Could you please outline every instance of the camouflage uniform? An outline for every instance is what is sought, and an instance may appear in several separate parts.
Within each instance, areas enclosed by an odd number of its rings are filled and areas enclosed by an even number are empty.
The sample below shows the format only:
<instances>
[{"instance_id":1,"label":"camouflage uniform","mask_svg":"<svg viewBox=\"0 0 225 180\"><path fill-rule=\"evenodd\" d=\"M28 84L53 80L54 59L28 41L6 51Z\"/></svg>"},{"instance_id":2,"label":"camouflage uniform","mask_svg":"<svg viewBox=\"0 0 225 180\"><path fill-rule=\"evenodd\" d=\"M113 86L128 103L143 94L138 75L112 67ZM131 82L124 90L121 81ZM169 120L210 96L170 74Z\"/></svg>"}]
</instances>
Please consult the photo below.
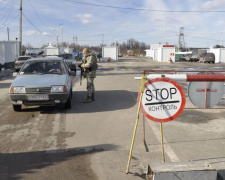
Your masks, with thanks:
<instances>
[{"instance_id":1,"label":"camouflage uniform","mask_svg":"<svg viewBox=\"0 0 225 180\"><path fill-rule=\"evenodd\" d=\"M90 98L94 101L95 94L94 79L96 76L96 71L98 67L97 63L97 59L95 54L90 53L86 56L86 60L85 63L82 64L81 67L84 68L87 81L87 97L92 97Z\"/></svg>"}]
</instances>

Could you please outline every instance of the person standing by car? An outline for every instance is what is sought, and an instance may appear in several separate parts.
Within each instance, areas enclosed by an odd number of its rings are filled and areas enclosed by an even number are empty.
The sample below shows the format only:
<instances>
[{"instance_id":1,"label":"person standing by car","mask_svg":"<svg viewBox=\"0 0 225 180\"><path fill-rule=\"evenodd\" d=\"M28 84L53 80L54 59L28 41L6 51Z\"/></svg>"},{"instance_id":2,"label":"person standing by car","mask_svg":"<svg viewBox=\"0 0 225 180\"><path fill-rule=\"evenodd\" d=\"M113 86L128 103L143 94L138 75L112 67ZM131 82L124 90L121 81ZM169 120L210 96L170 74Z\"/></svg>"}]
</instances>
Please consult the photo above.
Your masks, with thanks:
<instances>
[{"instance_id":1,"label":"person standing by car","mask_svg":"<svg viewBox=\"0 0 225 180\"><path fill-rule=\"evenodd\" d=\"M86 59L85 62L80 64L79 67L84 68L85 73L87 81L87 96L86 100L83 101L83 103L89 103L93 101L95 101L95 93L94 78L96 78L96 71L98 67L96 55L92 53L87 49L89 48L84 48L83 51L83 55L85 58Z\"/></svg>"}]
</instances>

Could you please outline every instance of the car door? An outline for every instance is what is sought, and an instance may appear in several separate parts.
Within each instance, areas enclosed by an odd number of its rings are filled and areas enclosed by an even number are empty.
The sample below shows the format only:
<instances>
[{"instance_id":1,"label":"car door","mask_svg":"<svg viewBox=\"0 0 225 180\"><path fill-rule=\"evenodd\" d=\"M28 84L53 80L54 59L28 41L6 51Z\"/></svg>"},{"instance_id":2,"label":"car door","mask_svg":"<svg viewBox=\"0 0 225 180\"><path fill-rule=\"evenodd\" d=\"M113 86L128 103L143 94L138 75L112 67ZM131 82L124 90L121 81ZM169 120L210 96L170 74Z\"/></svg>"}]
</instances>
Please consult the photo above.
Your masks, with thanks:
<instances>
[{"instance_id":1,"label":"car door","mask_svg":"<svg viewBox=\"0 0 225 180\"><path fill-rule=\"evenodd\" d=\"M73 88L72 81L73 83L72 79L72 75L71 77L70 72L71 71L68 65L65 61L64 59L63 62L63 63L65 67L67 74L67 85L71 91L71 98L72 96L72 86Z\"/></svg>"}]
</instances>

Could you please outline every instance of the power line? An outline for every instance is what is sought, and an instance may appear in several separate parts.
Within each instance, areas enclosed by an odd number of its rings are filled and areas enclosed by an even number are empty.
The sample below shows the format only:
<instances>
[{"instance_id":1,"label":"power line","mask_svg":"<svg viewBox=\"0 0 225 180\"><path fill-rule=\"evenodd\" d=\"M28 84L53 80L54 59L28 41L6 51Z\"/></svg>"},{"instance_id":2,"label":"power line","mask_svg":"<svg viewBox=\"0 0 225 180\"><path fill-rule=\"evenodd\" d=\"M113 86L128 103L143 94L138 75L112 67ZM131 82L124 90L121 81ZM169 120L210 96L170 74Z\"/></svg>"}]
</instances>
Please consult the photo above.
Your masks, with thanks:
<instances>
[{"instance_id":1,"label":"power line","mask_svg":"<svg viewBox=\"0 0 225 180\"><path fill-rule=\"evenodd\" d=\"M1 27L0 33L1 33L4 27L7 26L6 23L12 11L13 7L15 3L15 0L12 1L12 5L8 10L8 14L2 24L4 25ZM1 19L3 20L5 16Z\"/></svg>"},{"instance_id":2,"label":"power line","mask_svg":"<svg viewBox=\"0 0 225 180\"><path fill-rule=\"evenodd\" d=\"M10 3L9 3L5 5L0 11L2 13L4 10ZM3 0L2 2L4 2Z\"/></svg>"},{"instance_id":3,"label":"power line","mask_svg":"<svg viewBox=\"0 0 225 180\"><path fill-rule=\"evenodd\" d=\"M12 21L7 24L4 25L0 28L3 28L11 24L13 21L19 17L18 13L12 20Z\"/></svg>"},{"instance_id":4,"label":"power line","mask_svg":"<svg viewBox=\"0 0 225 180\"><path fill-rule=\"evenodd\" d=\"M2 17L1 21L3 21L4 17L5 18L4 22L1 24L4 24L8 19L8 18L12 11L13 7L15 4L15 0L13 0L11 4L12 4L11 7L8 3L9 7L6 13L3 14L6 14ZM7 7L6 5L5 8Z\"/></svg>"},{"instance_id":5,"label":"power line","mask_svg":"<svg viewBox=\"0 0 225 180\"><path fill-rule=\"evenodd\" d=\"M178 11L168 10L156 10L150 9L138 8L124 7L114 6L104 5L89 3L82 2L71 0L63 0L65 1L72 2L74 3L87 5L101 7L109 8L120 9L133 10L138 11L142 11L157 12L174 13L224 13L225 11L225 10L211 11L192 11L182 10Z\"/></svg>"},{"instance_id":6,"label":"power line","mask_svg":"<svg viewBox=\"0 0 225 180\"><path fill-rule=\"evenodd\" d=\"M34 11L35 13L38 18L47 29L52 33L52 32L49 28L40 17L37 13L30 1L31 0L28 0L28 1L30 5Z\"/></svg>"},{"instance_id":7,"label":"power line","mask_svg":"<svg viewBox=\"0 0 225 180\"><path fill-rule=\"evenodd\" d=\"M215 39L211 39L207 38L207 39L203 37L195 36L185 35L185 37L193 38L197 39L201 39L213 41L217 41Z\"/></svg>"},{"instance_id":8,"label":"power line","mask_svg":"<svg viewBox=\"0 0 225 180\"><path fill-rule=\"evenodd\" d=\"M7 0L4 0L0 2L0 4L4 2L5 1Z\"/></svg>"},{"instance_id":9,"label":"power line","mask_svg":"<svg viewBox=\"0 0 225 180\"><path fill-rule=\"evenodd\" d=\"M26 16L23 12L23 15L26 19L35 29L41 33L43 32L37 28Z\"/></svg>"}]
</instances>

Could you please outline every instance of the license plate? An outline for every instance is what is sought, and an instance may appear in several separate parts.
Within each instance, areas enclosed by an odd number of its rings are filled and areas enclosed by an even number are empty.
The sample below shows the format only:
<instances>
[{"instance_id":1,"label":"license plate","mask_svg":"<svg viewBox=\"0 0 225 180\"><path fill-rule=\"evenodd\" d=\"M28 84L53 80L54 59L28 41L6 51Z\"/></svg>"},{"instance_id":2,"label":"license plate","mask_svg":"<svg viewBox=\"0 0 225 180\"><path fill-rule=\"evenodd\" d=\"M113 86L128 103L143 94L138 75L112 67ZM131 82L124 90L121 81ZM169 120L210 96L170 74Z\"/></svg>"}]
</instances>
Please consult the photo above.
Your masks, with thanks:
<instances>
[{"instance_id":1,"label":"license plate","mask_svg":"<svg viewBox=\"0 0 225 180\"><path fill-rule=\"evenodd\" d=\"M43 95L28 95L27 97L28 101L45 101L49 100L49 96L45 94L41 94Z\"/></svg>"}]
</instances>

